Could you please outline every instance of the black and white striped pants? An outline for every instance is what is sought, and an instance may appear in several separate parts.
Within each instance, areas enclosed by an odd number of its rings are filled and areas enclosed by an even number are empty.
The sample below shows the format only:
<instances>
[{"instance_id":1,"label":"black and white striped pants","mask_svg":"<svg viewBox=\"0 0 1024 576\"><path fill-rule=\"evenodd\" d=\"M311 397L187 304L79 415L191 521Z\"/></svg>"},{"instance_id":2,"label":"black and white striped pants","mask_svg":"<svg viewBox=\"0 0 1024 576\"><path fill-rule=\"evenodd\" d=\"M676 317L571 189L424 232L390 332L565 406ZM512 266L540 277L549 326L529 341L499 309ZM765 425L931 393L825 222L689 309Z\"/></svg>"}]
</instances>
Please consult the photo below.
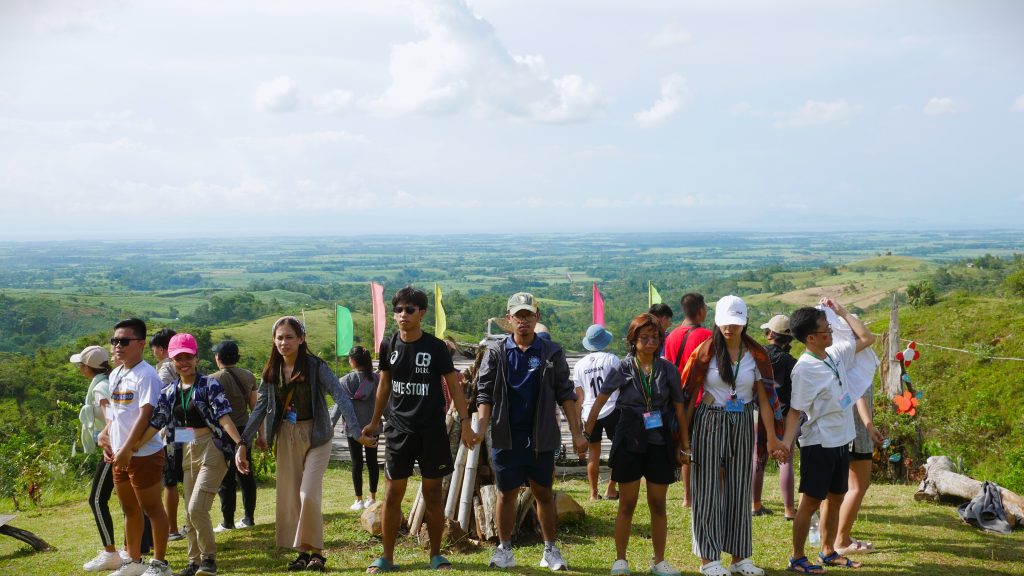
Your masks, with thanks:
<instances>
[{"instance_id":1,"label":"black and white striped pants","mask_svg":"<svg viewBox=\"0 0 1024 576\"><path fill-rule=\"evenodd\" d=\"M89 502L103 546L107 547L115 545L112 520L109 508L109 502L113 488L113 464L105 462L101 457L95 470L89 496Z\"/></svg>"},{"instance_id":2,"label":"black and white striped pants","mask_svg":"<svg viewBox=\"0 0 1024 576\"><path fill-rule=\"evenodd\" d=\"M701 558L712 561L719 560L723 551L740 560L752 556L752 530L751 507L752 473L750 461L754 439L754 402L749 402L743 412L732 413L703 403L696 410L692 427L692 446L693 460L691 475L693 552Z\"/></svg>"}]
</instances>

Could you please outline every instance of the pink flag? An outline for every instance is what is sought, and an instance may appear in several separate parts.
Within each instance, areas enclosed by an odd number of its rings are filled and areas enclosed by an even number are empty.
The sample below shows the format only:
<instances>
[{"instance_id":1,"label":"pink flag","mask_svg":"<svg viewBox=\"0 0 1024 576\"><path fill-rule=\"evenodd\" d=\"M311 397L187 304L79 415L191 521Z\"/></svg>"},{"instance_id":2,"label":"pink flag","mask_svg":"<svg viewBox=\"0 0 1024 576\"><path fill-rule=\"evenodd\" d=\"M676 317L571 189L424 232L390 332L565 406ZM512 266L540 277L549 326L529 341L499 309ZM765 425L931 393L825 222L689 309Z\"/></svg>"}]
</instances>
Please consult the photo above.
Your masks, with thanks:
<instances>
[{"instance_id":1,"label":"pink flag","mask_svg":"<svg viewBox=\"0 0 1024 576\"><path fill-rule=\"evenodd\" d=\"M593 285L593 324L605 325L604 314L604 302L595 282Z\"/></svg>"},{"instance_id":2,"label":"pink flag","mask_svg":"<svg viewBox=\"0 0 1024 576\"><path fill-rule=\"evenodd\" d=\"M383 285L378 284L370 282L374 328L374 345L373 349L375 353L379 352L380 345L383 339L386 326L386 310L384 302L384 289Z\"/></svg>"}]
</instances>

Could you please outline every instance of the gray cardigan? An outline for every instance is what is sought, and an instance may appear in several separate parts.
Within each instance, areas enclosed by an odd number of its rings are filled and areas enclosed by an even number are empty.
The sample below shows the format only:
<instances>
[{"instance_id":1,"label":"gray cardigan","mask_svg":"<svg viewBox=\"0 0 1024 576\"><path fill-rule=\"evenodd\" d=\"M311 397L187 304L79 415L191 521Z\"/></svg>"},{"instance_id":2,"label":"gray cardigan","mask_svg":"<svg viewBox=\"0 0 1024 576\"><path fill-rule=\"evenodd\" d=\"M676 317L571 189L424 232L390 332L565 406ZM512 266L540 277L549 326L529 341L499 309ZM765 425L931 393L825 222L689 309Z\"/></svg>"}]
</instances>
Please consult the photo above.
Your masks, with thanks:
<instances>
[{"instance_id":1,"label":"gray cardigan","mask_svg":"<svg viewBox=\"0 0 1024 576\"><path fill-rule=\"evenodd\" d=\"M575 390L570 380L568 366L564 352L558 344L541 338L541 355L542 365L539 390L533 427L534 448L538 452L556 450L561 447L561 433L556 413L556 406L567 400L576 400ZM490 446L496 449L512 449L511 434L509 423L507 378L508 370L505 348L508 336L489 343L478 376L477 404L492 404L490 431Z\"/></svg>"},{"instance_id":2,"label":"gray cardigan","mask_svg":"<svg viewBox=\"0 0 1024 576\"><path fill-rule=\"evenodd\" d=\"M318 447L332 440L334 428L340 416L344 416L349 429L362 430L348 395L342 390L338 379L324 361L314 356L307 356L308 365L307 376L310 382L313 420L310 442L311 448ZM265 381L261 379L257 395L257 401L241 436L245 444L250 444L260 425L264 425L268 445L273 446L274 434L284 415L278 414L275 383ZM335 401L335 408L328 414L326 398L328 392Z\"/></svg>"}]
</instances>

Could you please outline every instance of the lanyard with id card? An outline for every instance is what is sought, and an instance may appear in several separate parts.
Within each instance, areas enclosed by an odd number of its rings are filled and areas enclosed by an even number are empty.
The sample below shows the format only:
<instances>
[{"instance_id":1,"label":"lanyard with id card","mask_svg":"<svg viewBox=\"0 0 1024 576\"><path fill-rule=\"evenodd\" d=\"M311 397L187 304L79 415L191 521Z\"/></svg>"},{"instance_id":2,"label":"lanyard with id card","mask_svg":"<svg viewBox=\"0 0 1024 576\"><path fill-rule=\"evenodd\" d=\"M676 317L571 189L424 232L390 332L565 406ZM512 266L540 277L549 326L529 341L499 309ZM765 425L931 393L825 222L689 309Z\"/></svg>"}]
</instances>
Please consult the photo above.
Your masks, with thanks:
<instances>
[{"instance_id":1,"label":"lanyard with id card","mask_svg":"<svg viewBox=\"0 0 1024 576\"><path fill-rule=\"evenodd\" d=\"M296 384L293 381L283 404L284 412L283 416L285 421L291 424L297 424L297 412L291 402L294 394ZM283 378L283 369L279 374L279 380L282 388L284 387Z\"/></svg>"},{"instance_id":2,"label":"lanyard with id card","mask_svg":"<svg viewBox=\"0 0 1024 576\"><path fill-rule=\"evenodd\" d=\"M738 378L739 367L743 357L744 351L741 345L739 357L733 368L732 389L729 398L725 403L725 411L731 413L741 413L745 411L745 403L739 399L736 390L736 381Z\"/></svg>"},{"instance_id":3,"label":"lanyard with id card","mask_svg":"<svg viewBox=\"0 0 1024 576\"><path fill-rule=\"evenodd\" d=\"M191 427L180 426L182 427L175 426L173 440L175 444L190 444L194 442L196 438L195 429ZM183 418L187 419L188 409L192 403L195 390L195 384L189 387L189 392L187 402L184 391L180 388L180 381L179 384L179 396L182 409Z\"/></svg>"},{"instance_id":4,"label":"lanyard with id card","mask_svg":"<svg viewBox=\"0 0 1024 576\"><path fill-rule=\"evenodd\" d=\"M842 392L842 394L838 402L841 409L844 410L848 409L853 403L853 401L848 391L843 388L843 384L837 368L836 362L832 360L831 356L826 351L826 358L821 360L822 363L826 365L835 376ZM810 353L810 357L816 357ZM805 350L804 354L808 354Z\"/></svg>"},{"instance_id":5,"label":"lanyard with id card","mask_svg":"<svg viewBox=\"0 0 1024 576\"><path fill-rule=\"evenodd\" d=\"M640 367L638 361L634 357L634 363L641 382L641 389L647 410L643 415L645 429L650 430L660 428L664 425L660 411L652 411L651 407L652 399L652 389L651 380L653 379L654 371L653 365L650 375L645 376L644 372Z\"/></svg>"}]
</instances>

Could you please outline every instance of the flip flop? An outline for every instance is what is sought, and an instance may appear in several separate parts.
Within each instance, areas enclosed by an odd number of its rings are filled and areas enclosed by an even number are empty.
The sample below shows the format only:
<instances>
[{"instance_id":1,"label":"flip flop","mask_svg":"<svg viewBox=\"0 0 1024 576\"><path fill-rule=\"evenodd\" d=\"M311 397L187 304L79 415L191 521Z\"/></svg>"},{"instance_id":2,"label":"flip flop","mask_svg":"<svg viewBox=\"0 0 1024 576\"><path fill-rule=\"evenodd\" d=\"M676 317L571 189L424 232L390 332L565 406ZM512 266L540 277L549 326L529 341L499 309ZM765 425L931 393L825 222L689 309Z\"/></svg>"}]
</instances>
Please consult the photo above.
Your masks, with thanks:
<instances>
[{"instance_id":1,"label":"flip flop","mask_svg":"<svg viewBox=\"0 0 1024 576\"><path fill-rule=\"evenodd\" d=\"M383 557L379 557L371 563L366 572L369 574L376 574L388 572L394 572L400 569L398 565L394 564Z\"/></svg>"},{"instance_id":2,"label":"flip flop","mask_svg":"<svg viewBox=\"0 0 1024 576\"><path fill-rule=\"evenodd\" d=\"M437 555L430 558L430 568L433 570L451 570L452 566L451 562L442 555Z\"/></svg>"},{"instance_id":3,"label":"flip flop","mask_svg":"<svg viewBox=\"0 0 1024 576\"><path fill-rule=\"evenodd\" d=\"M762 507L759 509L750 513L754 517L773 515L775 513L766 507Z\"/></svg>"}]
</instances>

